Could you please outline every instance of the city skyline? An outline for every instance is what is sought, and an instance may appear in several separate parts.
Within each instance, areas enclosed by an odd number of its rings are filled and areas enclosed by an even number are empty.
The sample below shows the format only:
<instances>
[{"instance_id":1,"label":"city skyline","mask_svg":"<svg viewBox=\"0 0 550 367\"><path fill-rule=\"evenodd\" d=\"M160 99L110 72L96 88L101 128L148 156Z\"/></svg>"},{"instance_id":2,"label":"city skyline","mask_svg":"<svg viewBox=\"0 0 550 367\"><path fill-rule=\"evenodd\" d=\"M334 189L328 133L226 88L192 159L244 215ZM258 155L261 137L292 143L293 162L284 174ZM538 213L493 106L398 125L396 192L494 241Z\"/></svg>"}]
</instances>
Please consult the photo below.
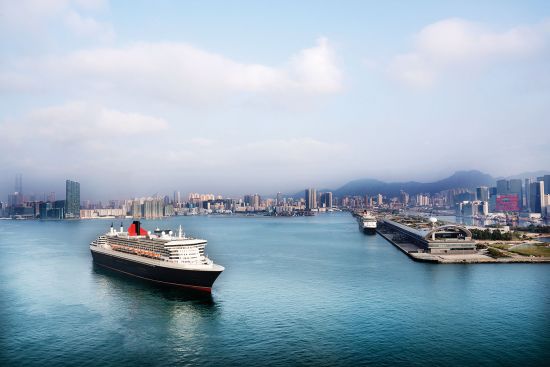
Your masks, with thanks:
<instances>
[{"instance_id":1,"label":"city skyline","mask_svg":"<svg viewBox=\"0 0 550 367\"><path fill-rule=\"evenodd\" d=\"M256 213L278 216L310 216L317 212L333 211L334 206L339 209L381 209L400 211L411 206L425 210L455 210L457 216L471 217L501 215L512 213L543 218L547 219L550 206L550 173L533 178L495 179L478 171L457 172L449 178L433 183L406 182L385 184L379 181L363 180L348 183L335 192L331 189L318 190L312 187L305 188L303 193L286 194L280 193L265 197L257 193L232 196L228 196L191 192L183 199L180 191L174 191L172 196L165 194L128 198L109 199L108 203L80 198L80 183L66 179L65 200L55 200L55 192L38 197L34 194L25 194L22 174L16 174L13 194L9 194L6 204L0 201L0 218L25 219L56 219L123 218L127 217L155 219L178 215Z\"/></svg>"},{"instance_id":2,"label":"city skyline","mask_svg":"<svg viewBox=\"0 0 550 367\"><path fill-rule=\"evenodd\" d=\"M196 188L192 190L173 189L161 190L156 190L149 192L130 192L122 190L119 194L109 193L99 197L93 195L93 190L85 186L82 201L102 202L133 198L137 198L174 196L185 197L185 194L198 195L197 192L204 194L229 198L244 198L248 195L254 194L272 198L282 195L289 197L307 196L299 193L304 190L298 187L282 192L275 189L268 192L260 192L253 189L248 191L230 192L222 189L213 191L202 188ZM10 203L5 196L20 192L19 201L24 198L28 201L55 201L56 195L60 198L60 193L66 190L66 183L58 178L54 183L46 186L41 186L43 181L39 180L29 182L25 174L25 181L21 173L16 173L15 178L15 185L12 177L11 188L5 179L4 185L8 187L4 193L4 197L0 198L0 202ZM477 176L486 174L475 171L458 171L449 177L441 177L431 182L423 182L412 179L400 182L389 182L381 181L375 178L365 178L341 183L333 187L325 187L318 185L311 187L314 191L325 192L331 192L340 190L351 184L365 180L378 182L382 184L393 185L407 185L412 183L429 184L450 179L462 173L467 177L472 173ZM534 180L538 177L550 175L550 170L539 170L502 177L493 177L489 176L495 185L501 180ZM459 185L455 188L474 188L467 185ZM480 182L476 186L484 186ZM0 187L2 187L2 181L0 181Z\"/></svg>"},{"instance_id":3,"label":"city skyline","mask_svg":"<svg viewBox=\"0 0 550 367\"><path fill-rule=\"evenodd\" d=\"M1 2L0 17L1 65L0 135L5 137L0 146L0 191L11 191L13 176L20 172L54 191L57 177L73 177L90 183L92 197L163 191L219 191L221 185L228 193L292 191L310 185L313 177L320 187L334 187L344 182L365 177L391 181L408 180L429 181L465 169L478 169L495 177L547 168L550 145L544 130L550 109L550 75L546 64L550 54L550 3L542 1L503 3L498 1L449 3L425 1L397 6L372 2L322 3L310 2L269 4L208 2L194 4L168 2L123 4L106 1L27 1Z\"/></svg>"}]
</instances>

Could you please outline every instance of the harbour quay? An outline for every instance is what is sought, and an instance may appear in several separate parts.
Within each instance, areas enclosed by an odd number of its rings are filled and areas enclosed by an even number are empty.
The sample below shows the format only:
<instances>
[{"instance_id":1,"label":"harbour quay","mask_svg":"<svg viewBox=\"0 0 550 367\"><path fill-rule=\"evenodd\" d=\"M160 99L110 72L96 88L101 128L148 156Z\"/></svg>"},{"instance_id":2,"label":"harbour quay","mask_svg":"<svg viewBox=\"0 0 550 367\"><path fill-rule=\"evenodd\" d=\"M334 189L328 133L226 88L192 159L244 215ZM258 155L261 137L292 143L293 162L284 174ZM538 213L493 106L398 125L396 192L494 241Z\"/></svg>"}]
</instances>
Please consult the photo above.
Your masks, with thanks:
<instances>
[{"instance_id":1,"label":"harbour quay","mask_svg":"<svg viewBox=\"0 0 550 367\"><path fill-rule=\"evenodd\" d=\"M412 259L416 261L438 263L500 263L523 262L548 262L548 258L517 257L495 258L488 256L486 250L478 249L475 241L470 230L461 225L438 222L436 218L413 217L407 216L389 216L380 218L377 233L388 241Z\"/></svg>"}]
</instances>

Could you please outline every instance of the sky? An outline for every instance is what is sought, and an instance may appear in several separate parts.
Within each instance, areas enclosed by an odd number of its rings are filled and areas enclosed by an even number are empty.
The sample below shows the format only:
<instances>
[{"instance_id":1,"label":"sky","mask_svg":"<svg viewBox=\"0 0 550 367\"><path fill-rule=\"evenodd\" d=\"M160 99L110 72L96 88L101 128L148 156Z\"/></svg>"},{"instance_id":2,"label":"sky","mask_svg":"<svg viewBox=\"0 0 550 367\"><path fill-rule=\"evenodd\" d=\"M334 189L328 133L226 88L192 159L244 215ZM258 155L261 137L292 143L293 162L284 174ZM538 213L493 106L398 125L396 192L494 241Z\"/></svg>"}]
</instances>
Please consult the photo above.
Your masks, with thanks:
<instances>
[{"instance_id":1,"label":"sky","mask_svg":"<svg viewBox=\"0 0 550 367\"><path fill-rule=\"evenodd\" d=\"M65 178L81 181L82 199L127 198L179 191L228 194L294 192L305 187L336 188L355 178L431 181L445 177L458 170L477 169L497 177L550 168L550 1L214 1L0 0L0 202L13 190L15 174L22 173L25 194L55 191L63 196Z\"/></svg>"}]
</instances>

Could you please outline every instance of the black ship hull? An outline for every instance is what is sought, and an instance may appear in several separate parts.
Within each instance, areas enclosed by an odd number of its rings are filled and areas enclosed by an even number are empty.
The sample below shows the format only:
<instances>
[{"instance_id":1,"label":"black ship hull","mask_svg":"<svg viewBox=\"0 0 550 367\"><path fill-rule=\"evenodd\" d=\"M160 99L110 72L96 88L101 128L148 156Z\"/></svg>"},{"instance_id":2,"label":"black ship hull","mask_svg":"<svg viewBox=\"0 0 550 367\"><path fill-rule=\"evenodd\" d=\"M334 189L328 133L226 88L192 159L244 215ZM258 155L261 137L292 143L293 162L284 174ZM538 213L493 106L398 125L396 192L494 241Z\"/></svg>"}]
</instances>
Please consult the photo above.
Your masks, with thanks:
<instances>
[{"instance_id":1,"label":"black ship hull","mask_svg":"<svg viewBox=\"0 0 550 367\"><path fill-rule=\"evenodd\" d=\"M363 228L363 231L365 234L372 235L376 234L376 228Z\"/></svg>"},{"instance_id":2,"label":"black ship hull","mask_svg":"<svg viewBox=\"0 0 550 367\"><path fill-rule=\"evenodd\" d=\"M212 285L223 270L196 270L178 269L154 265L130 260L125 258L94 251L92 249L91 253L95 264L121 273L165 285L177 287L189 288L206 292L211 292Z\"/></svg>"}]
</instances>

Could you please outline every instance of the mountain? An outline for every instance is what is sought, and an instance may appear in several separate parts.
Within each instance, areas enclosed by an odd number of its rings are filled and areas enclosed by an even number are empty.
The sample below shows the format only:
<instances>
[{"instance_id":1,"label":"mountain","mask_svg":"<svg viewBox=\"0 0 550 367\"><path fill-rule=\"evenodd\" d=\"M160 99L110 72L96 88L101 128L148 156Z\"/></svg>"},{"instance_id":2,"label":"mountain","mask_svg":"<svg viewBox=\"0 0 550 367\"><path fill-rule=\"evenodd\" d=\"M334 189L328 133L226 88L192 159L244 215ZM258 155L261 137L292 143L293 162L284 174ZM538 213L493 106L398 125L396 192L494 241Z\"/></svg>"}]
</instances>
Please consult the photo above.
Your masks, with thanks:
<instances>
[{"instance_id":1,"label":"mountain","mask_svg":"<svg viewBox=\"0 0 550 367\"><path fill-rule=\"evenodd\" d=\"M503 177L503 179L522 179L529 178L536 179L537 177L541 177L545 175L549 175L550 171L546 170L541 170L537 171L523 172L523 173L511 176ZM501 179L500 177L496 179Z\"/></svg>"},{"instance_id":2,"label":"mountain","mask_svg":"<svg viewBox=\"0 0 550 367\"><path fill-rule=\"evenodd\" d=\"M475 170L469 171L459 171L447 178L431 183L424 183L412 181L406 182L396 182L388 183L373 179L362 179L352 181L333 191L333 195L340 197L348 195L355 195L360 196L381 194L392 197L399 196L401 189L411 195L422 193L435 193L444 190L455 188L468 188L473 189L480 186L491 186L495 185L495 179L489 175Z\"/></svg>"}]
</instances>

